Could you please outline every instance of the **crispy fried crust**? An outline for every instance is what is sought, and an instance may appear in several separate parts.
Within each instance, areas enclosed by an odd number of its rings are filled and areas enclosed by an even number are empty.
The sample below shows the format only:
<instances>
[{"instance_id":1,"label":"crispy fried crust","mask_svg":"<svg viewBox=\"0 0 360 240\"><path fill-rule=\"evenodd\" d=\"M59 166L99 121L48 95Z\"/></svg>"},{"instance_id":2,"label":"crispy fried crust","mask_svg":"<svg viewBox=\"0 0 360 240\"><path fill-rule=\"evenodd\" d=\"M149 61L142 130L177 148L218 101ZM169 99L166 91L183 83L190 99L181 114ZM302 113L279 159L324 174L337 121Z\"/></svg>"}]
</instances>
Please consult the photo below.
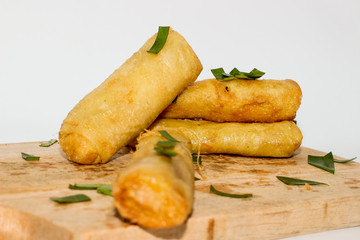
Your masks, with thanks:
<instances>
[{"instance_id":1,"label":"crispy fried crust","mask_svg":"<svg viewBox=\"0 0 360 240\"><path fill-rule=\"evenodd\" d=\"M177 98L160 116L164 118L187 119L199 118L206 120L220 122L274 122L286 120L293 120L300 105L302 96L301 90L298 84L292 80L239 80L221 81L214 79L210 79L196 82L185 89Z\"/></svg>"},{"instance_id":2,"label":"crispy fried crust","mask_svg":"<svg viewBox=\"0 0 360 240\"><path fill-rule=\"evenodd\" d=\"M160 140L166 140L157 132L149 132L140 137L139 143L131 161L125 170L120 173L113 185L114 204L122 217L140 225L144 227L155 228L166 228L182 224L185 221L192 210L194 194L194 173L191 154L189 150L191 147L187 138L179 132L169 131L171 135L181 142L176 144L174 150L179 154L174 157L167 157L156 152L154 149L155 144Z\"/></svg>"},{"instance_id":3,"label":"crispy fried crust","mask_svg":"<svg viewBox=\"0 0 360 240\"><path fill-rule=\"evenodd\" d=\"M296 149L300 147L302 140L302 133L295 123L291 121L285 121L273 123L218 123L206 121L183 120L175 119L158 119L150 128L154 130L159 129L165 129L169 130L176 129L182 132L190 139L192 146L192 152L196 154L199 150L202 154L218 153L235 154L246 156L269 157L289 157L293 155Z\"/></svg>"},{"instance_id":4,"label":"crispy fried crust","mask_svg":"<svg viewBox=\"0 0 360 240\"><path fill-rule=\"evenodd\" d=\"M149 39L140 50L130 58L98 87L82 99L71 111L63 122L59 135L60 146L70 160L84 164L105 163L122 147L126 145L129 140L138 136L141 131L149 126L156 118L187 85L195 80L202 70L202 66L199 60L184 38L175 31L170 30L166 44L158 54L147 53L155 41L156 35Z\"/></svg>"}]
</instances>

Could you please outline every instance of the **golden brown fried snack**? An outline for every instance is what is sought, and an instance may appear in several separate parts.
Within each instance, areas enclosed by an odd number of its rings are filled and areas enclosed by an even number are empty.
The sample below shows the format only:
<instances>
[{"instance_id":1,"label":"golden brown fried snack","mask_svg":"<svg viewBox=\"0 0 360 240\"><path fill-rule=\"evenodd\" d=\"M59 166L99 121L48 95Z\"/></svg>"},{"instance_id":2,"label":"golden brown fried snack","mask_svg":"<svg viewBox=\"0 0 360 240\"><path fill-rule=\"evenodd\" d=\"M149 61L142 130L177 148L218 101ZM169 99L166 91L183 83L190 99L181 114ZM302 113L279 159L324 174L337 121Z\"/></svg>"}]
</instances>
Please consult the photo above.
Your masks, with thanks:
<instances>
[{"instance_id":1,"label":"golden brown fried snack","mask_svg":"<svg viewBox=\"0 0 360 240\"><path fill-rule=\"evenodd\" d=\"M239 79L227 81L221 81L214 79L210 79L196 82L185 89L177 98L161 115L162 118L188 119L199 118L206 120L220 122L274 122L286 120L293 120L300 105L302 96L301 90L298 84L292 80L241 80Z\"/></svg>"},{"instance_id":2,"label":"golden brown fried snack","mask_svg":"<svg viewBox=\"0 0 360 240\"><path fill-rule=\"evenodd\" d=\"M62 149L67 155L70 160L84 164L106 163L121 147L126 145L129 140L136 137L153 122L156 118L187 85L196 80L202 69L202 65L190 46L182 36L175 31L170 30L166 43L162 50L157 54L147 53L155 41L156 35L150 38L139 51L130 58L98 87L82 99L71 111L63 122L59 135L60 144Z\"/></svg>"},{"instance_id":3,"label":"golden brown fried snack","mask_svg":"<svg viewBox=\"0 0 360 240\"><path fill-rule=\"evenodd\" d=\"M120 173L113 185L114 204L121 216L144 227L155 228L166 228L182 224L185 221L192 210L194 195L194 173L189 141L183 134L177 131L169 131L173 137L180 141L176 145L173 150L179 154L171 157L157 153L154 149L156 143L160 140L167 140L157 132L148 132L144 134L138 139L139 143L127 168Z\"/></svg>"},{"instance_id":4,"label":"golden brown fried snack","mask_svg":"<svg viewBox=\"0 0 360 240\"><path fill-rule=\"evenodd\" d=\"M235 154L246 156L269 157L288 157L292 156L296 149L300 147L302 140L302 133L295 123L291 121L285 121L273 123L218 123L206 121L202 121L173 119L159 119L155 121L151 127L152 130L162 129L171 130L176 129L182 132L190 139L192 146L192 152L196 154L199 150L202 154L218 153Z\"/></svg>"}]
</instances>

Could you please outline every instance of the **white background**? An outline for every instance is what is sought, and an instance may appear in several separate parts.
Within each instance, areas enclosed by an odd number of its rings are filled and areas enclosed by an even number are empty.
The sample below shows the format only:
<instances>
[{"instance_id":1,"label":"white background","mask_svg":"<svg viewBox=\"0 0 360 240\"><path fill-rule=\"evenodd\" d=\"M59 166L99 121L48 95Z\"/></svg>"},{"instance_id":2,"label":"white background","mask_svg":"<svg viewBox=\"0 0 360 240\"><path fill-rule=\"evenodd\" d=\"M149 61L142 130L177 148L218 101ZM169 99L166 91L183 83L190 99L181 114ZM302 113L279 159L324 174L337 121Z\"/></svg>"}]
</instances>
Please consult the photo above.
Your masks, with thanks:
<instances>
[{"instance_id":1,"label":"white background","mask_svg":"<svg viewBox=\"0 0 360 240\"><path fill-rule=\"evenodd\" d=\"M129 57L142 46L145 41L156 32L159 25L170 25L187 39L202 62L204 69L198 80L212 77L210 68L224 67L227 72L236 67L242 71L249 71L255 67L265 72L264 78L279 79L291 78L298 82L303 92L303 100L296 119L304 135L303 146L309 147L345 157L360 156L360 103L358 94L360 87L360 0L344 0L340 1L322 0L291 1L287 0L223 1L89 1L0 1L0 143L40 141L56 138L62 122L66 115L81 98L97 86ZM360 228L323 233L291 239L358 239Z\"/></svg>"}]
</instances>

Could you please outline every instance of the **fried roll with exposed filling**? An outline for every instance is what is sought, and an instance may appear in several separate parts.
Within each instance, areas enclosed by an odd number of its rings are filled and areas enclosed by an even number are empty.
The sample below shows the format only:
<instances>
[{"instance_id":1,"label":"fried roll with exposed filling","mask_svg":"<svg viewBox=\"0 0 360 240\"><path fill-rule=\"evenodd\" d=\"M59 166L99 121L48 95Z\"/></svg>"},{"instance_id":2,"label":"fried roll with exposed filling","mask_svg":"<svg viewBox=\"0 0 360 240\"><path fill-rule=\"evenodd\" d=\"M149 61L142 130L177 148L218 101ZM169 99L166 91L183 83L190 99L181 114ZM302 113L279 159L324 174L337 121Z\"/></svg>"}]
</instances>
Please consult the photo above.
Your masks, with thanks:
<instances>
[{"instance_id":1,"label":"fried roll with exposed filling","mask_svg":"<svg viewBox=\"0 0 360 240\"><path fill-rule=\"evenodd\" d=\"M180 225L185 221L192 210L194 195L194 172L191 153L189 149L191 148L188 138L180 132L172 130L168 132L177 140L173 148L164 148L178 154L175 156L170 156L157 152L154 149L159 141L168 141L156 131L152 132L147 132L140 136L138 140L137 150L134 153L132 159L129 164L118 176L113 186L114 204L122 217L141 226L151 228L165 228Z\"/></svg>"},{"instance_id":2,"label":"fried roll with exposed filling","mask_svg":"<svg viewBox=\"0 0 360 240\"><path fill-rule=\"evenodd\" d=\"M300 130L293 121L285 121L273 123L218 123L206 121L185 120L173 119L158 119L150 128L154 130L159 129L166 129L170 131L176 129L182 132L190 139L192 146L192 152L196 154L199 150L202 154L220 153L229 154L236 154L244 156L269 157L289 157L293 155L296 149L300 147L302 140L302 134Z\"/></svg>"},{"instance_id":3,"label":"fried roll with exposed filling","mask_svg":"<svg viewBox=\"0 0 360 240\"><path fill-rule=\"evenodd\" d=\"M302 96L301 90L298 84L292 80L240 80L240 79L225 81L221 81L214 79L209 79L196 82L185 89L161 115L162 118L189 119L199 118L205 120L220 122L274 122L286 120L293 120L300 105Z\"/></svg>"},{"instance_id":4,"label":"fried roll with exposed filling","mask_svg":"<svg viewBox=\"0 0 360 240\"><path fill-rule=\"evenodd\" d=\"M141 49L116 70L99 86L82 99L70 112L63 122L59 135L60 146L70 160L84 164L106 163L120 148L126 145L128 141L135 138L156 119L156 118L187 85L196 80L202 69L202 65L190 46L182 36L171 29L165 44L161 51L157 54L147 52L152 46L156 38L156 34L147 41Z\"/></svg>"}]
</instances>

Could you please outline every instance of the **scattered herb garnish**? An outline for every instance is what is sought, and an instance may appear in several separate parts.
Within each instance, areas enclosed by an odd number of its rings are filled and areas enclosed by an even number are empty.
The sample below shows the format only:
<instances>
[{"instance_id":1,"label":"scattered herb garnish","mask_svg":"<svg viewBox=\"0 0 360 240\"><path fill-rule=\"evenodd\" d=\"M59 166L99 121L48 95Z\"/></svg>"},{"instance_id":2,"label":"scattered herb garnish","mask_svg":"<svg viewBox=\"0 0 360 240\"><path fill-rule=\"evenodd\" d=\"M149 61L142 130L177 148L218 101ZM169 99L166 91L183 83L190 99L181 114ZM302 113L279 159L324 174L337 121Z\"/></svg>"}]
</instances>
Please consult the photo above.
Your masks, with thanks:
<instances>
[{"instance_id":1,"label":"scattered herb garnish","mask_svg":"<svg viewBox=\"0 0 360 240\"><path fill-rule=\"evenodd\" d=\"M237 68L233 68L230 72L229 75L232 76L239 78L245 79L249 79L249 78L246 74L245 72L240 72Z\"/></svg>"},{"instance_id":2,"label":"scattered herb garnish","mask_svg":"<svg viewBox=\"0 0 360 240\"><path fill-rule=\"evenodd\" d=\"M165 130L159 130L159 133L164 137L169 140L173 142L180 142L177 140L173 137Z\"/></svg>"},{"instance_id":3,"label":"scattered herb garnish","mask_svg":"<svg viewBox=\"0 0 360 240\"><path fill-rule=\"evenodd\" d=\"M41 158L38 156L36 156L22 152L21 151L22 158L27 161L37 161Z\"/></svg>"},{"instance_id":4,"label":"scattered herb garnish","mask_svg":"<svg viewBox=\"0 0 360 240\"><path fill-rule=\"evenodd\" d=\"M330 152L324 156L316 156L308 155L308 164L320 168L333 174L335 173L334 163L334 159L332 153L333 152Z\"/></svg>"},{"instance_id":5,"label":"scattered herb garnish","mask_svg":"<svg viewBox=\"0 0 360 240\"><path fill-rule=\"evenodd\" d=\"M255 68L250 72L249 73L245 72L241 72L236 68L235 68L229 72L231 73L225 73L224 69L222 68L218 68L214 69L211 69L211 71L216 79L220 80L224 80L243 79L249 79L253 80L262 77L265 73Z\"/></svg>"},{"instance_id":6,"label":"scattered herb garnish","mask_svg":"<svg viewBox=\"0 0 360 240\"><path fill-rule=\"evenodd\" d=\"M75 184L73 185L69 184L69 189L76 190L95 190L104 185L106 184Z\"/></svg>"},{"instance_id":7,"label":"scattered herb garnish","mask_svg":"<svg viewBox=\"0 0 360 240\"><path fill-rule=\"evenodd\" d=\"M354 158L342 160L336 159L334 157L334 162L339 163L345 163L350 162L356 159L358 157L354 157Z\"/></svg>"},{"instance_id":8,"label":"scattered herb garnish","mask_svg":"<svg viewBox=\"0 0 360 240\"><path fill-rule=\"evenodd\" d=\"M112 196L112 185L103 185L97 188L97 193L103 194L106 195Z\"/></svg>"},{"instance_id":9,"label":"scattered herb garnish","mask_svg":"<svg viewBox=\"0 0 360 240\"><path fill-rule=\"evenodd\" d=\"M293 178L282 176L276 176L279 180L288 185L305 185L306 183L310 185L319 185L321 184L328 185L328 184L320 182L319 182L308 180L299 179Z\"/></svg>"},{"instance_id":10,"label":"scattered herb garnish","mask_svg":"<svg viewBox=\"0 0 360 240\"><path fill-rule=\"evenodd\" d=\"M193 164L197 164L198 162L198 156L196 155L192 155ZM202 164L202 157L200 154L199 159L199 164Z\"/></svg>"},{"instance_id":11,"label":"scattered herb garnish","mask_svg":"<svg viewBox=\"0 0 360 240\"><path fill-rule=\"evenodd\" d=\"M57 139L52 139L48 141L39 145L41 147L48 147L56 143L57 141Z\"/></svg>"},{"instance_id":12,"label":"scattered herb garnish","mask_svg":"<svg viewBox=\"0 0 360 240\"><path fill-rule=\"evenodd\" d=\"M215 78L219 80L223 80L225 78L224 74L226 74L223 68L217 68L215 69L211 69L211 71Z\"/></svg>"},{"instance_id":13,"label":"scattered herb garnish","mask_svg":"<svg viewBox=\"0 0 360 240\"><path fill-rule=\"evenodd\" d=\"M169 140L170 141L158 141L154 148L155 151L163 155L170 157L178 155L178 153L174 151L173 151L169 149L173 149L178 141L167 132L168 131L163 130L159 130L159 133L165 138Z\"/></svg>"},{"instance_id":14,"label":"scattered herb garnish","mask_svg":"<svg viewBox=\"0 0 360 240\"><path fill-rule=\"evenodd\" d=\"M158 141L156 145L160 147L169 148L173 148L176 144L176 142L170 141Z\"/></svg>"},{"instance_id":15,"label":"scattered herb garnish","mask_svg":"<svg viewBox=\"0 0 360 240\"><path fill-rule=\"evenodd\" d=\"M234 68L230 73L230 75L236 77L234 78L247 79L256 79L262 77L265 73L255 68L250 72L249 73L245 72L241 72L236 68Z\"/></svg>"},{"instance_id":16,"label":"scattered herb garnish","mask_svg":"<svg viewBox=\"0 0 360 240\"><path fill-rule=\"evenodd\" d=\"M178 153L174 151L161 148L157 147L154 147L154 150L159 153L163 155L165 155L169 157L175 156L179 154Z\"/></svg>"},{"instance_id":17,"label":"scattered herb garnish","mask_svg":"<svg viewBox=\"0 0 360 240\"><path fill-rule=\"evenodd\" d=\"M69 189L76 190L97 190L97 192L101 194L108 195L112 196L112 185L108 184L75 184L73 185L69 184Z\"/></svg>"},{"instance_id":18,"label":"scattered herb garnish","mask_svg":"<svg viewBox=\"0 0 360 240\"><path fill-rule=\"evenodd\" d=\"M202 180L200 178L194 177L194 181Z\"/></svg>"},{"instance_id":19,"label":"scattered herb garnish","mask_svg":"<svg viewBox=\"0 0 360 240\"><path fill-rule=\"evenodd\" d=\"M78 195L74 195L62 197L52 197L50 198L51 200L61 204L70 203L75 203L80 202L89 201L92 199L87 196L83 194L76 194Z\"/></svg>"},{"instance_id":20,"label":"scattered herb garnish","mask_svg":"<svg viewBox=\"0 0 360 240\"><path fill-rule=\"evenodd\" d=\"M232 194L223 192L216 190L211 184L210 187L210 192L211 192L218 195L227 197L238 198L249 198L253 196L252 194Z\"/></svg>"},{"instance_id":21,"label":"scattered herb garnish","mask_svg":"<svg viewBox=\"0 0 360 240\"><path fill-rule=\"evenodd\" d=\"M165 44L167 39L170 28L169 26L159 26L159 27L156 39L153 45L150 50L147 51L147 52L156 54L159 53Z\"/></svg>"}]
</instances>

